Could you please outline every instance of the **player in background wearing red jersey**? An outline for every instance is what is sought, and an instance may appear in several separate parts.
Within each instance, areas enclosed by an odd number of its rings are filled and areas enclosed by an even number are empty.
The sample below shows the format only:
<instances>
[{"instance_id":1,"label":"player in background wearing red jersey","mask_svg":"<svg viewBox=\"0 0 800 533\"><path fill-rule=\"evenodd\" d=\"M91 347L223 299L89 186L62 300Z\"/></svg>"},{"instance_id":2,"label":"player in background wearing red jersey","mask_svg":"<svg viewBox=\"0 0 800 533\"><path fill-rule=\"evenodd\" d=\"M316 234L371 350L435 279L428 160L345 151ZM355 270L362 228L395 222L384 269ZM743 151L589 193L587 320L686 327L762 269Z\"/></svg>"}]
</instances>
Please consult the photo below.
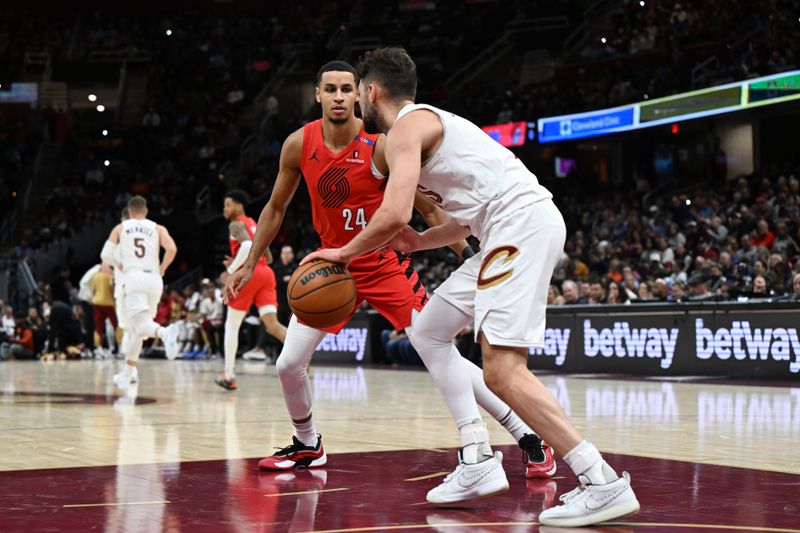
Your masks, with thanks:
<instances>
[{"instance_id":1,"label":"player in background wearing red jersey","mask_svg":"<svg viewBox=\"0 0 800 533\"><path fill-rule=\"evenodd\" d=\"M286 329L277 319L277 299L275 275L267 263L262 249L252 271L252 278L247 287L236 296L227 300L228 306L227 316L224 328L224 347L225 367L223 372L215 378L215 383L228 390L235 390L237 386L234 369L238 345L239 330L244 319L251 306L255 304L268 333L283 343L286 336ZM240 190L231 190L226 195L223 208L223 215L229 222L231 256L225 259L226 270L222 273L220 279L225 284L229 275L237 270L244 262L251 250L252 241L257 225L253 219L245 215L245 207L249 199L247 194ZM270 263L272 257L268 255Z\"/></svg>"},{"instance_id":2,"label":"player in background wearing red jersey","mask_svg":"<svg viewBox=\"0 0 800 533\"><path fill-rule=\"evenodd\" d=\"M355 118L356 87L353 67L337 60L322 67L317 76L317 101L322 104L323 119L308 124L288 137L282 148L279 172L270 200L261 213L249 257L241 269L233 274L226 285L226 294L234 294L247 287L257 260L276 235L302 175L306 181L311 198L313 222L325 248L348 242L363 229L382 201L388 167L383 156L384 137L364 133L361 119ZM272 470L325 465L326 457L312 419L311 390L306 368L316 348L327 332L337 333L346 322L323 331L306 326L293 317L290 323L285 344L276 365L288 411L296 430L292 444L260 462L260 468ZM424 289L408 258L393 251L367 253L351 262L349 268L356 282L359 302L365 300L392 322L395 328L410 330L413 317L422 307L426 299ZM474 403L476 394L479 403L511 433L524 450L529 477L547 478L555 474L555 463L548 447L501 401L485 387L480 369L462 357L464 372L470 375L475 392L467 391ZM494 486L477 485L465 491L460 499L499 492L508 486L499 458L492 458L495 471ZM470 420L460 424L462 441L472 443L489 436L481 420ZM415 205L431 225L443 224L442 212L420 193ZM460 251L467 247L463 241L455 247Z\"/></svg>"}]
</instances>

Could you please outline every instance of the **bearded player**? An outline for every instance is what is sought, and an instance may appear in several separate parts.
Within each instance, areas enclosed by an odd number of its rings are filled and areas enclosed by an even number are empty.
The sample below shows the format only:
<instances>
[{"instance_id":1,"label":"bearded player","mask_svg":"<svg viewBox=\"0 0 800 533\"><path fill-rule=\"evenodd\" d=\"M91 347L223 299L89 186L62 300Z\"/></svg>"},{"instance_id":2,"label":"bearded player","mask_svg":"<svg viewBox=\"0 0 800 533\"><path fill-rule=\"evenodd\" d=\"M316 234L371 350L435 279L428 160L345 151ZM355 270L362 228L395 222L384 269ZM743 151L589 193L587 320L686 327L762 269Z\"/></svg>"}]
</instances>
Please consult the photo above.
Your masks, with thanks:
<instances>
[{"instance_id":1,"label":"bearded player","mask_svg":"<svg viewBox=\"0 0 800 533\"><path fill-rule=\"evenodd\" d=\"M383 197L388 166L383 155L385 137L365 134L361 121L353 115L357 96L354 69L347 63L335 61L323 66L317 74L316 99L322 106L322 119L308 124L288 137L282 148L279 173L270 199L261 214L249 256L242 268L229 277L225 293L235 295L240 290L246 290L258 259L274 238L303 175L311 197L313 224L326 248L348 242L366 226ZM290 445L261 461L259 467L266 470L287 470L298 466L311 467L324 465L327 459L312 418L311 386L305 370L316 348L327 333L337 333L348 321L327 329L314 329L292 317L284 346L276 365L286 405L294 426L294 436ZM424 288L408 257L391 252L368 252L350 263L349 268L356 282L359 302L366 300L399 330L411 330L413 318L421 310L427 299ZM476 400L513 435L525 452L528 477L547 478L555 474L555 463L548 446L484 385L481 369L461 357L464 365L458 370L470 376L474 390L460 391L458 396L446 399L447 403ZM456 501L507 490L508 485L499 458L492 456L492 462L482 466L492 470L486 481L451 497ZM459 422L463 447L487 440L488 432L480 419ZM443 223L441 211L420 193L415 204L430 225ZM463 240L455 249L459 251L469 249Z\"/></svg>"},{"instance_id":2,"label":"bearded player","mask_svg":"<svg viewBox=\"0 0 800 533\"><path fill-rule=\"evenodd\" d=\"M341 249L322 249L306 256L301 264L318 258L344 264L391 240L394 248L403 252L436 248L474 233L482 242L481 254L467 261L442 284L417 321L411 341L439 352L428 366L433 378L446 373L453 381L439 387L443 389L465 379L458 371L460 363L449 350L449 342L458 330L472 321L477 340L481 343L485 377L491 388L551 441L578 478L579 485L559 499L564 503L541 512L537 520L545 526L576 527L604 522L637 512L641 508L625 471L620 477L591 442L583 439L547 388L527 368L528 348L544 346L546 297L553 271L563 253L566 231L565 223L549 192L511 151L490 139L476 125L454 114L428 105L415 103L417 83L416 65L403 48L382 48L366 53L359 65L360 101L366 129L387 134L386 158L392 175L383 202L366 228ZM420 234L407 226L418 190L431 194L450 217L449 221ZM460 492L480 473L462 457L458 469L428 494L428 501L437 502L439 495Z\"/></svg>"},{"instance_id":3,"label":"bearded player","mask_svg":"<svg viewBox=\"0 0 800 533\"><path fill-rule=\"evenodd\" d=\"M228 298L228 310L224 328L224 352L225 364L224 371L215 378L215 383L228 390L237 390L237 385L234 369L236 356L238 349L239 329L251 306L256 305L262 321L268 333L283 343L286 335L286 329L277 319L277 303L276 282L274 273L267 263L262 250L251 271L252 275L250 282L236 297ZM245 207L249 200L248 194L240 190L231 190L226 194L223 209L223 215L229 222L229 239L231 256L225 260L226 269L221 276L221 281L225 284L229 275L239 269L251 251L252 240L256 229L256 222L245 214Z\"/></svg>"}]
</instances>

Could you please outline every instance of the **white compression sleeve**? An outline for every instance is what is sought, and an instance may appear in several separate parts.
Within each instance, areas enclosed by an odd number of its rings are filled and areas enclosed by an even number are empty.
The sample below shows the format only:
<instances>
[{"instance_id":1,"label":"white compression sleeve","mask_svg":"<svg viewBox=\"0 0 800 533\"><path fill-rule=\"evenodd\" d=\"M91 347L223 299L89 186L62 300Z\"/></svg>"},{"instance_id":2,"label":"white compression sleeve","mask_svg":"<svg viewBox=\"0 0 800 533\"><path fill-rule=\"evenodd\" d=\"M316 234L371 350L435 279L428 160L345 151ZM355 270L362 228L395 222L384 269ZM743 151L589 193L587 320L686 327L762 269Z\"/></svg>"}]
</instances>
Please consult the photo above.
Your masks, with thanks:
<instances>
[{"instance_id":1,"label":"white compression sleeve","mask_svg":"<svg viewBox=\"0 0 800 533\"><path fill-rule=\"evenodd\" d=\"M134 332L124 331L121 346L126 360L135 362L138 361L143 345L143 340L141 336L137 335Z\"/></svg>"},{"instance_id":2,"label":"white compression sleeve","mask_svg":"<svg viewBox=\"0 0 800 533\"><path fill-rule=\"evenodd\" d=\"M231 380L234 376L235 361L238 348L239 331L247 312L235 309L229 307L227 311L227 316L224 328L224 348L225 368L226 378Z\"/></svg>"},{"instance_id":3,"label":"white compression sleeve","mask_svg":"<svg viewBox=\"0 0 800 533\"><path fill-rule=\"evenodd\" d=\"M409 338L429 371L456 423L459 428L481 418L473 390L471 377L462 357L452 342L456 335L472 320L470 316L434 294L421 313L412 315L412 329L408 330Z\"/></svg>"},{"instance_id":4,"label":"white compression sleeve","mask_svg":"<svg viewBox=\"0 0 800 533\"><path fill-rule=\"evenodd\" d=\"M325 336L325 332L299 323L293 315L290 321L282 350L276 362L276 367L287 409L291 418L295 421L299 421L309 417L312 409L312 391L307 372L307 367L316 348Z\"/></svg>"},{"instance_id":5,"label":"white compression sleeve","mask_svg":"<svg viewBox=\"0 0 800 533\"><path fill-rule=\"evenodd\" d=\"M118 256L115 252L118 245L109 240L105 241L105 242L100 255L101 259L105 262L116 267L118 266Z\"/></svg>"},{"instance_id":6,"label":"white compression sleeve","mask_svg":"<svg viewBox=\"0 0 800 533\"><path fill-rule=\"evenodd\" d=\"M230 266L227 269L228 274L232 274L238 270L248 257L250 250L252 246L252 241L248 240L240 243L240 246L238 251Z\"/></svg>"}]
</instances>

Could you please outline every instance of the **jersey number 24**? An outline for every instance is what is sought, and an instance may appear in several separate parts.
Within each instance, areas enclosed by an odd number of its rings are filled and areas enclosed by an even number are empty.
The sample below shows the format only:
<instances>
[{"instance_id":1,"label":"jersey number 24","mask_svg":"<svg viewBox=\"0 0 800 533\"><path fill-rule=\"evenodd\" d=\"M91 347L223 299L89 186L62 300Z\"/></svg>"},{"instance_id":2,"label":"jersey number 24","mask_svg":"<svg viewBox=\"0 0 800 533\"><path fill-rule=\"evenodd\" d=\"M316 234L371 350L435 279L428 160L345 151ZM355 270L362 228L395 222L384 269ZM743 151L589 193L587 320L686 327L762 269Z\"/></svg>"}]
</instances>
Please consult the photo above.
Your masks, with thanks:
<instances>
[{"instance_id":1,"label":"jersey number 24","mask_svg":"<svg viewBox=\"0 0 800 533\"><path fill-rule=\"evenodd\" d=\"M343 208L342 215L345 220L344 225L344 229L347 231L354 231L355 229L352 224L353 220L353 211L349 208ZM361 226L361 230L364 230L367 224L364 208L358 208L355 212L355 225Z\"/></svg>"}]
</instances>

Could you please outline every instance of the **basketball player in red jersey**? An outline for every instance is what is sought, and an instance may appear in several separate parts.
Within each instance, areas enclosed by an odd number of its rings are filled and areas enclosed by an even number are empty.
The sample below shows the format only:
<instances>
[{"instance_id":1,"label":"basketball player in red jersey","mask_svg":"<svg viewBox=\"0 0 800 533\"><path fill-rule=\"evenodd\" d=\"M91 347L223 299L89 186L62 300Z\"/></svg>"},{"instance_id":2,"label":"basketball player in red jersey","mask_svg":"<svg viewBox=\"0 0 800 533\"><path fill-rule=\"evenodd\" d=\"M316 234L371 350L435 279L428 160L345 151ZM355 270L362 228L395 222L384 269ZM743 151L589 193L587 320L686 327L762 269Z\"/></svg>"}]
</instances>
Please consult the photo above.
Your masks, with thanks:
<instances>
[{"instance_id":1,"label":"basketball player in red jersey","mask_svg":"<svg viewBox=\"0 0 800 533\"><path fill-rule=\"evenodd\" d=\"M257 260L275 237L302 175L306 181L311 198L313 223L325 248L348 242L365 227L382 200L388 167L383 156L384 137L365 133L360 119L355 118L354 108L357 97L354 70L348 63L334 61L322 67L317 76L317 101L322 104L322 119L308 124L288 137L282 149L279 173L270 200L261 213L249 257L240 270L231 275L226 286L226 294L236 294L240 290L246 290ZM327 459L312 420L311 407L311 388L305 368L327 332L336 333L348 322L323 330L308 327L292 316L284 346L276 365L284 396L295 430L292 444L259 462L260 469L283 470L300 466L311 467L324 465ZM408 257L388 251L367 253L353 260L348 266L357 284L359 302L366 300L399 330L410 330L413 317L426 302L425 290ZM509 430L525 451L529 477L550 478L555 472L555 464L549 449L509 408L488 390L478 367L464 359L464 372L470 373L475 390L467 392ZM493 487L477 486L470 489L483 492L465 493L462 499L506 490L508 486L499 459L494 463L500 473ZM419 193L415 206L431 225L442 223L439 209ZM487 432L481 421L477 421L469 430L470 435ZM465 241L454 246L458 252L468 248Z\"/></svg>"},{"instance_id":2,"label":"basketball player in red jersey","mask_svg":"<svg viewBox=\"0 0 800 533\"><path fill-rule=\"evenodd\" d=\"M277 299L275 275L262 253L252 270L252 281L235 297L227 299L228 309L224 330L224 350L225 364L224 371L215 378L215 383L228 390L235 390L237 386L234 369L238 347L239 329L250 307L255 304L268 333L283 343L286 335L286 328L277 321ZM227 268L221 275L221 281L225 284L229 275L237 270L244 262L250 252L257 224L253 219L245 215L245 207L249 199L247 194L241 190L231 190L226 195L223 208L223 215L229 222L231 256L226 259L224 263Z\"/></svg>"}]
</instances>

